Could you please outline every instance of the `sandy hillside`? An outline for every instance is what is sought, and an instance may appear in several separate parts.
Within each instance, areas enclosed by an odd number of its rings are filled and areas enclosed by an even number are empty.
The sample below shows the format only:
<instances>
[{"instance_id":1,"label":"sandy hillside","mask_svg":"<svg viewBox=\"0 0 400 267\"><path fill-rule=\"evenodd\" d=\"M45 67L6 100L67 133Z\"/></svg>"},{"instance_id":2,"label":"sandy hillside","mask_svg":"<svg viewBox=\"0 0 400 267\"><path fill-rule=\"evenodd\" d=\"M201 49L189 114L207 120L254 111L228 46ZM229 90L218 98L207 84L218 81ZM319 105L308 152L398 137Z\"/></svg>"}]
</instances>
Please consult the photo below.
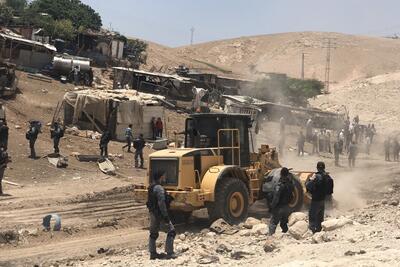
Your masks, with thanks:
<instances>
[{"instance_id":1,"label":"sandy hillside","mask_svg":"<svg viewBox=\"0 0 400 267\"><path fill-rule=\"evenodd\" d=\"M332 68L331 77L333 82L341 82L366 77L370 77L395 71L400 69L400 42L397 40L375 37L358 36L335 33L307 32L298 33L286 33L247 37L210 42L196 45L176 48L170 48L152 43L149 44L148 63L146 67L167 65L171 66L183 63L193 67L203 67L214 71L218 69L200 63L205 62L217 67L232 71L237 74L250 74L250 66L254 65L256 70L262 72L282 72L294 77L300 77L301 59L302 52L306 52L305 63L305 77L324 80L325 70L327 38L332 38L332 45L336 47L332 52Z\"/></svg>"},{"instance_id":2,"label":"sandy hillside","mask_svg":"<svg viewBox=\"0 0 400 267\"><path fill-rule=\"evenodd\" d=\"M395 73L380 75L365 79L357 79L339 86L333 87L330 94L326 95L322 95L310 101L313 106L319 107L325 110L334 111L343 111L343 104L348 108L351 117L359 114L360 118L363 123L374 123L382 131L387 133L400 128L400 119L398 115L398 100L400 96L400 71Z\"/></svg>"}]
</instances>

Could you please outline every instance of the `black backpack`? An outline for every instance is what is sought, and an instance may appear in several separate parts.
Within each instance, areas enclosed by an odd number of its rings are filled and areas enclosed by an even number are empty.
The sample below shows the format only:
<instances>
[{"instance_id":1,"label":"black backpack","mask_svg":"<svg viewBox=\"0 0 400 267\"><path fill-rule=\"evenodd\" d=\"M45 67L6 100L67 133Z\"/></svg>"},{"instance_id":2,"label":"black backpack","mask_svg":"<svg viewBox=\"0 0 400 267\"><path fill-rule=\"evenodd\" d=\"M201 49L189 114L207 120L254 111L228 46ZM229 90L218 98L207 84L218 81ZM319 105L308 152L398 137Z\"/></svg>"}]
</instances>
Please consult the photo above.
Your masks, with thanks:
<instances>
[{"instance_id":1,"label":"black backpack","mask_svg":"<svg viewBox=\"0 0 400 267\"><path fill-rule=\"evenodd\" d=\"M153 191L156 184L152 184L148 189L148 196L146 204L147 207L150 212L155 212L159 210L158 207L158 203L157 198Z\"/></svg>"},{"instance_id":2,"label":"black backpack","mask_svg":"<svg viewBox=\"0 0 400 267\"><path fill-rule=\"evenodd\" d=\"M324 175L325 185L325 194L327 195L331 195L333 194L334 182L332 178L331 179L330 175L326 174Z\"/></svg>"}]
</instances>

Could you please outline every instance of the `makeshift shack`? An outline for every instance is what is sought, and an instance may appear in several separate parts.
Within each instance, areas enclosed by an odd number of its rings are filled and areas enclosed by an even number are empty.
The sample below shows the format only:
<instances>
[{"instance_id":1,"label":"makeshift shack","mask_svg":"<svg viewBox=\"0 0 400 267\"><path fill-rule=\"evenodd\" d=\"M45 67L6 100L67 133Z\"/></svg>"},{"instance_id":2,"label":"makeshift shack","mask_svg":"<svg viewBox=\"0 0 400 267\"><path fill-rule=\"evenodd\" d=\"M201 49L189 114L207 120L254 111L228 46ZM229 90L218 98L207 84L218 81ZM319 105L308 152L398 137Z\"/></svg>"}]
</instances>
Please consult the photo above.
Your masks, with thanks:
<instances>
[{"instance_id":1,"label":"makeshift shack","mask_svg":"<svg viewBox=\"0 0 400 267\"><path fill-rule=\"evenodd\" d=\"M165 127L164 108L160 102L165 97L150 94L140 93L135 90L83 90L81 91L68 92L64 97L64 123L67 125L76 125L83 130L96 130L102 133L105 129L109 129L114 139L121 141L125 141L125 135L124 130L129 124L133 125L134 136L142 133L146 139L152 138L152 129L150 124L152 117L156 118L161 117Z\"/></svg>"}]
</instances>

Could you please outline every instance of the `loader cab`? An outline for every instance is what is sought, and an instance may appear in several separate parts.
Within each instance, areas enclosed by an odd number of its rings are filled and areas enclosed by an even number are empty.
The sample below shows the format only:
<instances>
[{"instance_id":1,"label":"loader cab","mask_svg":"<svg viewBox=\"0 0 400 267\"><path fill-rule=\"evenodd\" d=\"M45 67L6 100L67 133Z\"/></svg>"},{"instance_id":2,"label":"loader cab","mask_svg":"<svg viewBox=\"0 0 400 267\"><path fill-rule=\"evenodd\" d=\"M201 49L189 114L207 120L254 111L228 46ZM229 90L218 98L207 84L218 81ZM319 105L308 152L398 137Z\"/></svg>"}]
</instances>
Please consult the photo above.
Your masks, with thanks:
<instances>
[{"instance_id":1,"label":"loader cab","mask_svg":"<svg viewBox=\"0 0 400 267\"><path fill-rule=\"evenodd\" d=\"M193 114L186 120L185 131L185 148L215 148L216 152L221 154L225 165L239 165L242 167L248 167L250 164L249 129L252 125L250 116L241 114L226 114L222 113L212 114L209 113L205 114Z\"/></svg>"}]
</instances>

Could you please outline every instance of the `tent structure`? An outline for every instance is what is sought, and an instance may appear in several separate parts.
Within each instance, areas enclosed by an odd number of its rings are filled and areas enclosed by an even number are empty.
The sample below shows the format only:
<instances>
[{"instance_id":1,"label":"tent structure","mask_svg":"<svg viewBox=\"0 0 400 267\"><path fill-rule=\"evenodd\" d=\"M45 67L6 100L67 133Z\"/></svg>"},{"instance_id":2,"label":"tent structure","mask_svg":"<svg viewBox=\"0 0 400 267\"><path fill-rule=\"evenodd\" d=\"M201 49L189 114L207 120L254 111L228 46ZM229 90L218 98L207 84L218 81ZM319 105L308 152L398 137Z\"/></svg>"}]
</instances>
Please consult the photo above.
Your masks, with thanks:
<instances>
[{"instance_id":1,"label":"tent structure","mask_svg":"<svg viewBox=\"0 0 400 267\"><path fill-rule=\"evenodd\" d=\"M76 125L83 130L95 130L102 132L106 129L110 130L114 139L121 141L125 140L124 130L129 124L133 125L134 135L143 134L145 138L152 138L151 119L160 117L165 123L164 109L160 101L164 100L164 97L156 95L140 93L134 90L83 90L66 93L64 97L64 123L67 125Z\"/></svg>"}]
</instances>

